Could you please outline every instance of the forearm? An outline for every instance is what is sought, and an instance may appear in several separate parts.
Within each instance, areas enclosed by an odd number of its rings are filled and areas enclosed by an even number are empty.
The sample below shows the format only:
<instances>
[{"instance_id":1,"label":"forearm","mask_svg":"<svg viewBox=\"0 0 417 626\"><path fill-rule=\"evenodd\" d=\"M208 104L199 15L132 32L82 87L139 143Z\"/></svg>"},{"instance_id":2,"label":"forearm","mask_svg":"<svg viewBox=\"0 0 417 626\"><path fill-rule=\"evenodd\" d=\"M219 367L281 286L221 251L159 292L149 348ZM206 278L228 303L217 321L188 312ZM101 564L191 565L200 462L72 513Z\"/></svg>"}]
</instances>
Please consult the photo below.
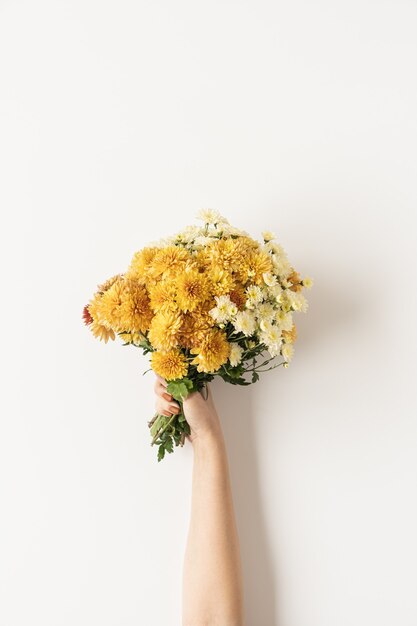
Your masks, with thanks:
<instances>
[{"instance_id":1,"label":"forearm","mask_svg":"<svg viewBox=\"0 0 417 626\"><path fill-rule=\"evenodd\" d=\"M242 589L242 582L239 544L233 505L226 451L222 433L221 432L193 441L194 457L191 519L184 565L183 590L183 626L243 626Z\"/></svg>"}]
</instances>

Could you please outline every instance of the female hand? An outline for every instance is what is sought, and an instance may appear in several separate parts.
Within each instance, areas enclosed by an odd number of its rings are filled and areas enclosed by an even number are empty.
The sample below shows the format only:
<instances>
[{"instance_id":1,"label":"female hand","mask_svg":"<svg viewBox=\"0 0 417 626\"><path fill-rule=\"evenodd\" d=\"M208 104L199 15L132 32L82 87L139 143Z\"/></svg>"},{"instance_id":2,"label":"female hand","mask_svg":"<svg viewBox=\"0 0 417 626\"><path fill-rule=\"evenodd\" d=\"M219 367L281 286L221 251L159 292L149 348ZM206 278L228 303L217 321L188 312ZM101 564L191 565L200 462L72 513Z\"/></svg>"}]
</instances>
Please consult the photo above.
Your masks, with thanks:
<instances>
[{"instance_id":1,"label":"female hand","mask_svg":"<svg viewBox=\"0 0 417 626\"><path fill-rule=\"evenodd\" d=\"M197 437L200 439L210 436L221 437L221 430L220 421L214 403L210 388L207 387L208 396L206 400L200 392L195 392L191 394L184 400L183 404L184 414L190 426L191 432L189 438L192 443ZM157 412L168 417L179 413L180 409L179 405L167 391L167 384L166 380L157 375L154 387L156 398L155 407Z\"/></svg>"}]
</instances>

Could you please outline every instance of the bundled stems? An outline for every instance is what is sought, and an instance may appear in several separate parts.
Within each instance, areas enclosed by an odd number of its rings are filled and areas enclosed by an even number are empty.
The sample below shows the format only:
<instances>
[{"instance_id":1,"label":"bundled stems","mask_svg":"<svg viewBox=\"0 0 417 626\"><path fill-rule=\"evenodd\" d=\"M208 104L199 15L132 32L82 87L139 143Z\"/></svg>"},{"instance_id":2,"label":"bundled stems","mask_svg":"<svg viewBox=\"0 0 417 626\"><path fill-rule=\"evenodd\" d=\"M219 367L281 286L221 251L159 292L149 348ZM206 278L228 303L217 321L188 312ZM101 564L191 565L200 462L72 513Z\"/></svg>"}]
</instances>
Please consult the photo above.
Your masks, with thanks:
<instances>
[{"instance_id":1,"label":"bundled stems","mask_svg":"<svg viewBox=\"0 0 417 626\"><path fill-rule=\"evenodd\" d=\"M151 440L151 445L154 445L169 428L173 423L178 416L178 414L173 414L169 420L165 425L161 427L153 437L152 442ZM159 417L158 415L153 419L152 423L153 425L154 421Z\"/></svg>"}]
</instances>

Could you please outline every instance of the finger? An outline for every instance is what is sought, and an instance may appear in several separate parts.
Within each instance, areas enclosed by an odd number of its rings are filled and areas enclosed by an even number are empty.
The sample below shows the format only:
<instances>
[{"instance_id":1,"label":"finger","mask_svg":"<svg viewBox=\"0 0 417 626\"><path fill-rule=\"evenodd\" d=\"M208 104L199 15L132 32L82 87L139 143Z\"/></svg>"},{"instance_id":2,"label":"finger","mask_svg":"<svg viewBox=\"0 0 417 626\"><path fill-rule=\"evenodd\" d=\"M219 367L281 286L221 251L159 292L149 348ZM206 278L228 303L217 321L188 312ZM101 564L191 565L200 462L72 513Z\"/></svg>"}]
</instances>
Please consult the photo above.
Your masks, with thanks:
<instances>
[{"instance_id":1,"label":"finger","mask_svg":"<svg viewBox=\"0 0 417 626\"><path fill-rule=\"evenodd\" d=\"M173 396L166 391L166 388L161 385L160 384L157 390L157 395L164 399L168 401L172 401L173 400Z\"/></svg>"},{"instance_id":2,"label":"finger","mask_svg":"<svg viewBox=\"0 0 417 626\"><path fill-rule=\"evenodd\" d=\"M154 390L156 394L156 395L164 398L170 402L173 398L171 394L167 393L166 389L159 380L155 380L154 386Z\"/></svg>"},{"instance_id":3,"label":"finger","mask_svg":"<svg viewBox=\"0 0 417 626\"><path fill-rule=\"evenodd\" d=\"M168 383L167 382L165 379L160 376L161 375L156 374L156 377L160 383L160 384L166 388Z\"/></svg>"},{"instance_id":4,"label":"finger","mask_svg":"<svg viewBox=\"0 0 417 626\"><path fill-rule=\"evenodd\" d=\"M158 410L157 412L160 416L161 414L169 418L175 415L178 415L178 412L174 409L170 409L168 410L163 408L163 409Z\"/></svg>"},{"instance_id":5,"label":"finger","mask_svg":"<svg viewBox=\"0 0 417 626\"><path fill-rule=\"evenodd\" d=\"M155 404L157 412L165 414L168 413L170 414L168 415L177 414L180 412L180 408L178 404L174 402L170 402L164 399L160 398L159 397Z\"/></svg>"}]
</instances>

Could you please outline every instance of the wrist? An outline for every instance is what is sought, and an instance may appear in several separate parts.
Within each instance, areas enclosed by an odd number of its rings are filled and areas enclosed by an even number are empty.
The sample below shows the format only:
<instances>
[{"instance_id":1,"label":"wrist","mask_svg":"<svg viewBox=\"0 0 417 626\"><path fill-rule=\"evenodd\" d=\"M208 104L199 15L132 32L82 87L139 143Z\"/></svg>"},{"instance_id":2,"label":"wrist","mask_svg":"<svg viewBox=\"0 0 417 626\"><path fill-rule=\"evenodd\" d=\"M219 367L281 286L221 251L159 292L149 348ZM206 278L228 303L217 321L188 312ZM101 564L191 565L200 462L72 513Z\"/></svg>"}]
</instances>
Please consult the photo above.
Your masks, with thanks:
<instances>
[{"instance_id":1,"label":"wrist","mask_svg":"<svg viewBox=\"0 0 417 626\"><path fill-rule=\"evenodd\" d=\"M225 444L223 434L220 425L219 425L206 430L196 433L192 440L193 449L195 453L210 451L214 451L223 449Z\"/></svg>"}]
</instances>

